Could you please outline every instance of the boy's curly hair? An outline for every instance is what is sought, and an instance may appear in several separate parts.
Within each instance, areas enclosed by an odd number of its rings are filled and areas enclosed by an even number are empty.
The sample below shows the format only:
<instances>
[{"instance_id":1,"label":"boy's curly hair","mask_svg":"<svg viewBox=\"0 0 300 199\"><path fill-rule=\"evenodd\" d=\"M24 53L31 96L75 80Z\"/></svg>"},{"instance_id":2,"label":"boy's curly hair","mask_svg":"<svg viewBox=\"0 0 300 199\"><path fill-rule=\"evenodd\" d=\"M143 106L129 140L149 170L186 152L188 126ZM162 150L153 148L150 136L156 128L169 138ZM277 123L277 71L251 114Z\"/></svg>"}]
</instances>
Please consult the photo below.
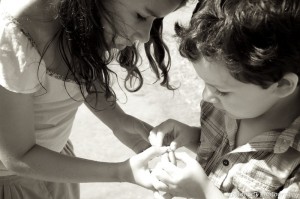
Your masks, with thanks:
<instances>
[{"instance_id":1,"label":"boy's curly hair","mask_svg":"<svg viewBox=\"0 0 300 199\"><path fill-rule=\"evenodd\" d=\"M291 72L300 75L300 0L200 0L192 18L189 27L185 28L177 23L175 28L177 34L180 39L180 52L182 56L194 61L203 57L205 58L225 61L232 76L238 80L245 83L252 83L260 86L265 89L272 83L279 81L286 73Z\"/></svg>"}]
</instances>

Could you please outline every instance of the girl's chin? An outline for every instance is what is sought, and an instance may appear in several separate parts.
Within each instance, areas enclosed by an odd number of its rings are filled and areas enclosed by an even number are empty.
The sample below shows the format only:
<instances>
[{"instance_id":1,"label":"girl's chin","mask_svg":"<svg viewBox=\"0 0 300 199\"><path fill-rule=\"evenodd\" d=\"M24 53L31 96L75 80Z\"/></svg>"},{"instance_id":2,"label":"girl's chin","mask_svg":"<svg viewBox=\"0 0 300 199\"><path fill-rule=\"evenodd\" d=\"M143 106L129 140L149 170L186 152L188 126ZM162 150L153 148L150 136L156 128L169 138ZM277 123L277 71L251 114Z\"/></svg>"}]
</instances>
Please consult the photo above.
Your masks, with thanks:
<instances>
[{"instance_id":1,"label":"girl's chin","mask_svg":"<svg viewBox=\"0 0 300 199\"><path fill-rule=\"evenodd\" d=\"M111 48L118 49L118 50L122 50L126 48L127 46L123 44L114 44L114 46L113 44Z\"/></svg>"}]
</instances>

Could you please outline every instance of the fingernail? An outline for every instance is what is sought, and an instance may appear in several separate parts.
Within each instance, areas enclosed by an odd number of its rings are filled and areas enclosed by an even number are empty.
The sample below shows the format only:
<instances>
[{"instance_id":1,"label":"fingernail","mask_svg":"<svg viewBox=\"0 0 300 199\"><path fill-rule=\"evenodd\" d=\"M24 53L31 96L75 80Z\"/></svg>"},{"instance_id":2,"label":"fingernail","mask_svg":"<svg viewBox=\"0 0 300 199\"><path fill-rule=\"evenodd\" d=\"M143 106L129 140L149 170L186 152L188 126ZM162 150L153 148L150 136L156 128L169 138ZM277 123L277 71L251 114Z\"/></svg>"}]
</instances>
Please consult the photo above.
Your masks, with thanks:
<instances>
[{"instance_id":1,"label":"fingernail","mask_svg":"<svg viewBox=\"0 0 300 199\"><path fill-rule=\"evenodd\" d=\"M170 149L170 150L175 151L176 149L176 145L172 143L171 142Z\"/></svg>"}]
</instances>

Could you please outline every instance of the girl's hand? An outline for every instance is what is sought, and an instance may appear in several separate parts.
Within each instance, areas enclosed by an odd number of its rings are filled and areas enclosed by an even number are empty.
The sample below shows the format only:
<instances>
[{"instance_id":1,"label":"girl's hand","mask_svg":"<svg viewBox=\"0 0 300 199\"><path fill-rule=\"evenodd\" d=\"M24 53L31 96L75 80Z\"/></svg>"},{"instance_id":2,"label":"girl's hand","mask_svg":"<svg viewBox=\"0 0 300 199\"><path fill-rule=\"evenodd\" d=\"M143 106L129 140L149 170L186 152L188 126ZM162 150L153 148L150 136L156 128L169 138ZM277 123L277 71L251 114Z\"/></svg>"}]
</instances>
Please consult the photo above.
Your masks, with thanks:
<instances>
[{"instance_id":1,"label":"girl's hand","mask_svg":"<svg viewBox=\"0 0 300 199\"><path fill-rule=\"evenodd\" d=\"M207 176L202 168L196 160L192 158L188 154L181 152L183 153L176 153L175 155L177 160L181 160L185 165L182 169L169 162L165 161L158 163L152 173L159 183L153 184L156 189L160 191L166 192L174 196L193 198L205 198L206 194L205 193L209 184L209 181Z\"/></svg>"},{"instance_id":2,"label":"girl's hand","mask_svg":"<svg viewBox=\"0 0 300 199\"><path fill-rule=\"evenodd\" d=\"M175 120L169 119L151 130L148 139L152 146L164 146L162 145L169 146L174 151L178 148L182 146L197 146L198 143L200 138L200 128L192 127L182 123Z\"/></svg>"},{"instance_id":3,"label":"girl's hand","mask_svg":"<svg viewBox=\"0 0 300 199\"><path fill-rule=\"evenodd\" d=\"M148 166L148 162L154 158L163 154L167 152L168 148L166 147L151 147L149 148L143 152L132 157L121 165L119 172L120 180L123 181L133 183L141 186L155 191L155 189L152 185L153 180L154 177L150 174L150 170Z\"/></svg>"}]
</instances>

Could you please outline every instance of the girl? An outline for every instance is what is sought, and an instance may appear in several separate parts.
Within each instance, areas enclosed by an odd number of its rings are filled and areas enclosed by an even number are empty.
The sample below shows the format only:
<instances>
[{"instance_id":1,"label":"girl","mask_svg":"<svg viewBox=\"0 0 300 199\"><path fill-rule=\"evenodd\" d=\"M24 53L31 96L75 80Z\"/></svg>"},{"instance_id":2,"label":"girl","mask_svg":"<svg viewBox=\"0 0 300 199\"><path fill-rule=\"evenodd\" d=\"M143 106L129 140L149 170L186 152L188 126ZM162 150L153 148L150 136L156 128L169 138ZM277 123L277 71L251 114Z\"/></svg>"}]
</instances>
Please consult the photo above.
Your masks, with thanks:
<instances>
[{"instance_id":1,"label":"girl","mask_svg":"<svg viewBox=\"0 0 300 199\"><path fill-rule=\"evenodd\" d=\"M146 166L143 162L165 152L164 148L158 149L152 148L139 155L135 156L128 161L117 163L106 163L87 160L74 157L71 144L68 140L76 111L82 102L86 103L98 118L111 128L114 134L125 144L136 152L140 152L149 146L147 139L151 126L123 112L116 102L115 94L110 86L110 74L114 72L109 69L108 65L114 58L129 72L125 81L127 89L134 92L141 87L143 82L141 74L136 65L138 61L138 54L134 43L139 42L145 43L145 48L153 70L159 79L161 71L163 79L161 84L172 90L168 82L168 74L169 64L164 63L166 52L169 58L168 51L161 38L162 20L164 16L185 4L186 0L38 0L1 0L0 51L0 165L0 198L66 198L70 199L79 198L78 183L83 182L110 182L123 181L135 183L148 188L152 188ZM139 80L139 84L135 87L129 87L134 78Z\"/></svg>"}]
</instances>

